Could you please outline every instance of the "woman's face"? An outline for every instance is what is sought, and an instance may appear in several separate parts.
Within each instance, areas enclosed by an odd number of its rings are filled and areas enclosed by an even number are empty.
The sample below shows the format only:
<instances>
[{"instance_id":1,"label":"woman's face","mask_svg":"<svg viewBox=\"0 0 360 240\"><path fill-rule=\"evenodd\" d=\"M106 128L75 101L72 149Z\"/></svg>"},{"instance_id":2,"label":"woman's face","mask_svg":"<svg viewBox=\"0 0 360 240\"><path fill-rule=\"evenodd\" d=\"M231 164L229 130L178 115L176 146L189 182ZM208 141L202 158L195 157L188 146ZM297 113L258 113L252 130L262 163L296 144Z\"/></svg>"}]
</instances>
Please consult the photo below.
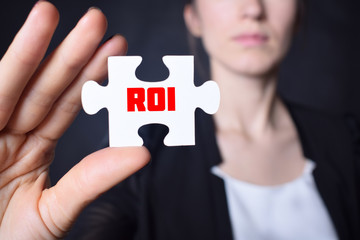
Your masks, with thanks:
<instances>
[{"instance_id":1,"label":"woman's face","mask_svg":"<svg viewBox=\"0 0 360 240\"><path fill-rule=\"evenodd\" d=\"M210 58L211 66L220 66L238 74L257 76L266 74L275 69L285 54L289 46L293 32L297 11L297 0L195 0L193 5L188 5L185 9L184 14L186 22L190 31L197 37L201 37L205 48Z\"/></svg>"}]
</instances>

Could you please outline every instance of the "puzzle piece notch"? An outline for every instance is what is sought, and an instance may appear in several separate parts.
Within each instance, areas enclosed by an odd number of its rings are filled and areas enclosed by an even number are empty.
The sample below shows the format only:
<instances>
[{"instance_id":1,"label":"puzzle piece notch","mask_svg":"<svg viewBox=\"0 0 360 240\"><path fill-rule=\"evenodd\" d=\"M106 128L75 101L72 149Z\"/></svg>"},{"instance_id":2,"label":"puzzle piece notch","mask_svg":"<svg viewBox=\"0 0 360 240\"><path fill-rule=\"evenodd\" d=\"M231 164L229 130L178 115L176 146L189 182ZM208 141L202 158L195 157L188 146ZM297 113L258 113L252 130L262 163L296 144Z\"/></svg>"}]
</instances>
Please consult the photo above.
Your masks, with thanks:
<instances>
[{"instance_id":1,"label":"puzzle piece notch","mask_svg":"<svg viewBox=\"0 0 360 240\"><path fill-rule=\"evenodd\" d=\"M209 81L199 87L195 87L193 81L194 71L193 66L193 56L163 56L163 62L168 68L170 73L168 79L158 82L145 82L138 79L135 74L136 68L140 65L142 58L138 56L123 56L121 57L109 57L108 61L109 73L109 84L105 87L101 86L94 82L89 82L85 83L82 93L82 98L84 109L88 114L94 114L102 108L107 107L109 114L109 126L110 146L141 146L143 143L142 139L138 134L138 130L141 126L153 123L157 123L167 125L169 129L169 133L164 139L164 144L168 146L185 145L195 145L195 122L194 113L196 108L201 108L207 113L212 114L216 112L218 108L220 99L219 88L215 82ZM166 88L169 87L175 87L175 95L176 111L161 111L127 112L127 88L144 88L146 92L150 88ZM144 106L148 105L147 99L145 99Z\"/></svg>"},{"instance_id":2,"label":"puzzle piece notch","mask_svg":"<svg viewBox=\"0 0 360 240\"><path fill-rule=\"evenodd\" d=\"M107 94L106 87L100 86L97 82L93 81L86 81L82 88L82 93L81 95L83 108L86 113L90 115L96 114L100 109L104 108L102 102L103 101L98 101L98 98L102 98L105 99L107 98ZM94 92L97 92L98 97L94 98L93 95Z\"/></svg>"}]
</instances>

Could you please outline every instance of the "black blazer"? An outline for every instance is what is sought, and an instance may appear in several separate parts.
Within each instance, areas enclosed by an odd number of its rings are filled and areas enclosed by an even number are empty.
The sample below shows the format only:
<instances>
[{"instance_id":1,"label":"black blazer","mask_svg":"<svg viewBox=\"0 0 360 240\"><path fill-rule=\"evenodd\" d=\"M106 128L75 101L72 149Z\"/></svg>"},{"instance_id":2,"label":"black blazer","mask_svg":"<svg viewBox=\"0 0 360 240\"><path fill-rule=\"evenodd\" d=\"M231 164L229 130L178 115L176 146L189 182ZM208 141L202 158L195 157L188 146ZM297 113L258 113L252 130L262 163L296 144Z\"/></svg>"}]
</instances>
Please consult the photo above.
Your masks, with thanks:
<instances>
[{"instance_id":1,"label":"black blazer","mask_svg":"<svg viewBox=\"0 0 360 240\"><path fill-rule=\"evenodd\" d=\"M157 127L148 130L145 143L152 153L152 162L140 172L115 187L86 209L70 234L68 239L130 239L153 240L228 240L232 239L232 234L223 180L209 172L211 167L220 163L221 159L216 142L212 117L198 110L196 114L196 146L178 147L165 147L161 144L163 138L166 134L166 129ZM296 125L305 157L316 161L316 167L313 173L319 192L328 210L340 239L360 239L359 181L360 161L358 157L359 150L357 146L359 139L356 122L349 118L342 118L312 110L306 107L288 103L287 106Z\"/></svg>"}]
</instances>

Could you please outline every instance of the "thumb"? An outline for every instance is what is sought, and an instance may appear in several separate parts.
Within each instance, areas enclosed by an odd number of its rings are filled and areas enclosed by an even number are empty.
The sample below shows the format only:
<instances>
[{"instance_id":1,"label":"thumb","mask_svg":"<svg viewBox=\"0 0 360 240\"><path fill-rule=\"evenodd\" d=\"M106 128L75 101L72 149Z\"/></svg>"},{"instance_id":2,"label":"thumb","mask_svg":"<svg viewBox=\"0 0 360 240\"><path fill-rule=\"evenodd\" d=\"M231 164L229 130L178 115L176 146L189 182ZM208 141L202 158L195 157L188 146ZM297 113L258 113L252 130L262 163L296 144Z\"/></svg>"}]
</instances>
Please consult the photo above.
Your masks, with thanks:
<instances>
[{"instance_id":1,"label":"thumb","mask_svg":"<svg viewBox=\"0 0 360 240\"><path fill-rule=\"evenodd\" d=\"M145 147L130 147L126 148L107 148L96 152L86 157L59 180L59 182L53 187L44 191L39 202L39 211L44 222L51 233L57 237L62 237L69 229L83 208L89 203L94 200L100 195L146 165L150 159L150 155L148 151Z\"/></svg>"}]
</instances>

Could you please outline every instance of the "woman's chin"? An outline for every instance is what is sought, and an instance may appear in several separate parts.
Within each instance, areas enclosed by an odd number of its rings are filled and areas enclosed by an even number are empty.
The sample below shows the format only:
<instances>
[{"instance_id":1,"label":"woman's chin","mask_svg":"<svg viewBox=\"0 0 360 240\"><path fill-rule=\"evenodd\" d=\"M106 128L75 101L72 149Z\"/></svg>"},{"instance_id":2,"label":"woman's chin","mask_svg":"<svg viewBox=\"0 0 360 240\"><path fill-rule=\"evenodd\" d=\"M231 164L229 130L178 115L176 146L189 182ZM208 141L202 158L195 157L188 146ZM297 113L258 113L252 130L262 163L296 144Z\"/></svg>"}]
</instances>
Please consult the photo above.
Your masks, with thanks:
<instances>
[{"instance_id":1,"label":"woman's chin","mask_svg":"<svg viewBox=\"0 0 360 240\"><path fill-rule=\"evenodd\" d=\"M213 58L214 62L213 68L219 67L226 71L229 71L229 73L241 76L254 77L259 78L263 77L267 77L272 74L274 74L277 67L281 59L281 55L275 55L268 51L267 52L261 51L244 51L240 53L227 54L228 58Z\"/></svg>"},{"instance_id":2,"label":"woman's chin","mask_svg":"<svg viewBox=\"0 0 360 240\"><path fill-rule=\"evenodd\" d=\"M274 73L275 66L278 66L274 62L269 59L268 60L260 59L247 59L240 61L232 67L238 75L243 75L251 77L251 76L255 77L259 77L271 75L273 73Z\"/></svg>"}]
</instances>

